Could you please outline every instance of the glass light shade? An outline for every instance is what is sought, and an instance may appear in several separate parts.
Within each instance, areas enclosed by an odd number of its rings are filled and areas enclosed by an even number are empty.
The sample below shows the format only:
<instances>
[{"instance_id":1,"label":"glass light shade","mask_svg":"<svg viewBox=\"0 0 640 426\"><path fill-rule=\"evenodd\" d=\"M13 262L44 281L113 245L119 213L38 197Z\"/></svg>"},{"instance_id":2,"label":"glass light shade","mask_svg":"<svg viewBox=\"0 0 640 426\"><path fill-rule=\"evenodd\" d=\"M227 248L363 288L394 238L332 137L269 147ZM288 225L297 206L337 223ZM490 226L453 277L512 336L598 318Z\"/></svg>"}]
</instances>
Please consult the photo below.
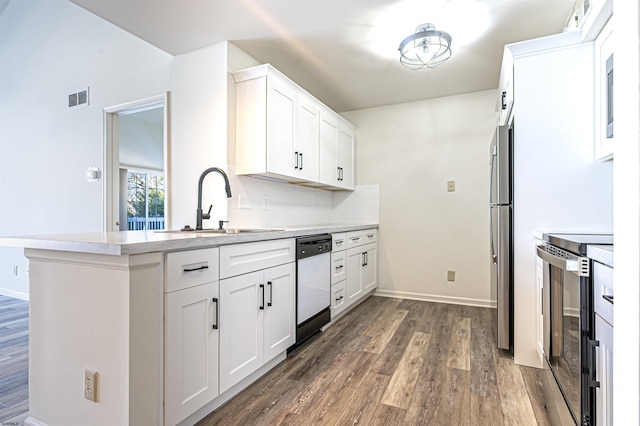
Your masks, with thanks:
<instances>
[{"instance_id":1,"label":"glass light shade","mask_svg":"<svg viewBox=\"0 0 640 426\"><path fill-rule=\"evenodd\" d=\"M433 68L451 57L451 44L452 38L448 33L436 30L434 24L424 24L417 27L415 33L407 37L399 45L400 61L405 67L415 70L423 68Z\"/></svg>"}]
</instances>

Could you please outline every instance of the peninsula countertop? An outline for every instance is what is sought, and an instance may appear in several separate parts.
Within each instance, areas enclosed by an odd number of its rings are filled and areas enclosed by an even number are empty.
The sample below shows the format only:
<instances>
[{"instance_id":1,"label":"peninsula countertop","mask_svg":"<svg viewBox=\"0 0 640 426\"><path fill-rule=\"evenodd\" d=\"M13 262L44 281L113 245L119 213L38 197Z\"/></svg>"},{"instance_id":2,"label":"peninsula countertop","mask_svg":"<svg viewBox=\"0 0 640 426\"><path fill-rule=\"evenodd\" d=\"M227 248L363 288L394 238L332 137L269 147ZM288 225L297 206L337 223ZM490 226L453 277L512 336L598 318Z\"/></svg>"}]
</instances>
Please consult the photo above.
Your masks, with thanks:
<instances>
[{"instance_id":1,"label":"peninsula countertop","mask_svg":"<svg viewBox=\"0 0 640 426\"><path fill-rule=\"evenodd\" d=\"M32 235L0 238L0 246L19 247L30 249L52 250L120 256L125 255L184 250L260 241L297 237L325 233L336 233L378 228L378 224L352 224L348 225L324 225L297 227L273 227L279 230L267 230L263 232L254 232L231 234L199 232L191 231L133 231L38 235Z\"/></svg>"}]
</instances>

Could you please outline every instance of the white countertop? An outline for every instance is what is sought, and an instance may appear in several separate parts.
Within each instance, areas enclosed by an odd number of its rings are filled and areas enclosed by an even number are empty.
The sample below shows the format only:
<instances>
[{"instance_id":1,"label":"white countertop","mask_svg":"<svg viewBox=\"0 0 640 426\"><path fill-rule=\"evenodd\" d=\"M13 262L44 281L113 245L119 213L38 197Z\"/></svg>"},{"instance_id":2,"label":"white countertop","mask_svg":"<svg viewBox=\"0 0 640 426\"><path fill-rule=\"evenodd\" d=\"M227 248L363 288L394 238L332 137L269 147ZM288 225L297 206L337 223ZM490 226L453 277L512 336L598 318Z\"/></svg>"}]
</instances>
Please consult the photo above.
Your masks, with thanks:
<instances>
[{"instance_id":1,"label":"white countertop","mask_svg":"<svg viewBox=\"0 0 640 426\"><path fill-rule=\"evenodd\" d=\"M587 257L598 262L613 268L614 249L614 245L587 245Z\"/></svg>"},{"instance_id":2,"label":"white countertop","mask_svg":"<svg viewBox=\"0 0 640 426\"><path fill-rule=\"evenodd\" d=\"M170 232L140 231L106 232L6 237L0 238L0 246L25 248L111 255L115 256L156 252L162 252L220 246L225 245L296 237L315 234L344 232L374 228L378 228L378 224L361 224L357 225L326 225L286 228L280 231L233 234L199 233L195 232Z\"/></svg>"}]
</instances>

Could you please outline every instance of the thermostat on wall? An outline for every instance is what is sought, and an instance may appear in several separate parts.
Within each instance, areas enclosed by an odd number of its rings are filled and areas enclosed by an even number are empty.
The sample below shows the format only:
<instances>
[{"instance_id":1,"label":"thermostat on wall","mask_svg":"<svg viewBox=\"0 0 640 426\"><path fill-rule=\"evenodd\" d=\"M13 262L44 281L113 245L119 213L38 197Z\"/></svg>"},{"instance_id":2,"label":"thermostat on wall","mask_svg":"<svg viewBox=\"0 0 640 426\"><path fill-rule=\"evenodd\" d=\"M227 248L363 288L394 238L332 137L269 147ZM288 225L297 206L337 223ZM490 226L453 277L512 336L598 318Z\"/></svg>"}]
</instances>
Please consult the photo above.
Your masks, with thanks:
<instances>
[{"instance_id":1,"label":"thermostat on wall","mask_svg":"<svg viewBox=\"0 0 640 426\"><path fill-rule=\"evenodd\" d=\"M85 175L85 179L90 182L94 182L99 180L100 178L100 169L96 167L91 166L86 170Z\"/></svg>"}]
</instances>

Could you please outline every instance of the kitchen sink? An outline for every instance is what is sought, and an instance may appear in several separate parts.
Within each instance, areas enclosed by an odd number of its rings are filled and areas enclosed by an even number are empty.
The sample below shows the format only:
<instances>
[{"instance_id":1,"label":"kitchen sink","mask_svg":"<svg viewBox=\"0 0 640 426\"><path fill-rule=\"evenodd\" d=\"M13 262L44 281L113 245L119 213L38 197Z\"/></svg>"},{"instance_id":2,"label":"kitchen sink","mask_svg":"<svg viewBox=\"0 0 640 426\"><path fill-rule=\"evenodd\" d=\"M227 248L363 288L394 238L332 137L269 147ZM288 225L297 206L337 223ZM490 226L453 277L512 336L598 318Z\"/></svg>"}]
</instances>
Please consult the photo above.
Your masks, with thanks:
<instances>
[{"instance_id":1,"label":"kitchen sink","mask_svg":"<svg viewBox=\"0 0 640 426\"><path fill-rule=\"evenodd\" d=\"M165 230L155 231L161 233L186 233L209 234L219 234L223 235L232 234L236 234L259 233L268 232L285 231L282 229L261 229L239 228L217 229L213 228L207 229L197 230L190 228L189 229L175 230Z\"/></svg>"}]
</instances>

